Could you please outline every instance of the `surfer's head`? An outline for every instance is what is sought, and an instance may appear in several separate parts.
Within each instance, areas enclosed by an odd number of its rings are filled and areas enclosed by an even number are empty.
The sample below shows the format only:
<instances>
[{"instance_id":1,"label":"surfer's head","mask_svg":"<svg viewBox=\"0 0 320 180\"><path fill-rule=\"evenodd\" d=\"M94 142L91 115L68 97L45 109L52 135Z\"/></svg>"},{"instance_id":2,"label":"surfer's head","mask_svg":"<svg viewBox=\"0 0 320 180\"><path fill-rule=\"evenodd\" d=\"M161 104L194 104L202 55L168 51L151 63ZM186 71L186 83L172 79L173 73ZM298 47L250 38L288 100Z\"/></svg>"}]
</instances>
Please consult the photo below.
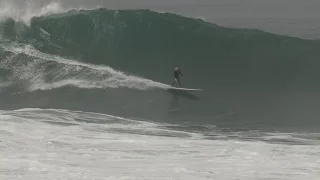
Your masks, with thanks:
<instances>
[{"instance_id":1,"label":"surfer's head","mask_svg":"<svg viewBox=\"0 0 320 180\"><path fill-rule=\"evenodd\" d=\"M179 68L177 67L176 66L175 71L179 71Z\"/></svg>"}]
</instances>

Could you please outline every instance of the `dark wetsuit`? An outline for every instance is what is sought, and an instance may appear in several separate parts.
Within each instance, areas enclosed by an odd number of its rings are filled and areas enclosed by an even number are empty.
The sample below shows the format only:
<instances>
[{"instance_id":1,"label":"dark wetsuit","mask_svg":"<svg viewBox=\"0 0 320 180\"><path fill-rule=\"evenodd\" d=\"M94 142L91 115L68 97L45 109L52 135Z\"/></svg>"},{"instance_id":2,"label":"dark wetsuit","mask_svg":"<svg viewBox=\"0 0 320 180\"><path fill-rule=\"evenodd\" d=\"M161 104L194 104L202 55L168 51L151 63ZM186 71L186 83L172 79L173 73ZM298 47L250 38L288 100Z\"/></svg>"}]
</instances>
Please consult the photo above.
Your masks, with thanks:
<instances>
[{"instance_id":1,"label":"dark wetsuit","mask_svg":"<svg viewBox=\"0 0 320 180\"><path fill-rule=\"evenodd\" d=\"M184 75L179 71L181 70L175 70L174 73L174 80L172 84L172 86L176 83L174 82L178 82L178 83L181 88L181 84L179 76L181 73L182 77Z\"/></svg>"},{"instance_id":2,"label":"dark wetsuit","mask_svg":"<svg viewBox=\"0 0 320 180\"><path fill-rule=\"evenodd\" d=\"M174 74L174 78L179 79L179 74L181 74L183 76L181 72L179 71L181 70L176 71L175 69Z\"/></svg>"}]
</instances>

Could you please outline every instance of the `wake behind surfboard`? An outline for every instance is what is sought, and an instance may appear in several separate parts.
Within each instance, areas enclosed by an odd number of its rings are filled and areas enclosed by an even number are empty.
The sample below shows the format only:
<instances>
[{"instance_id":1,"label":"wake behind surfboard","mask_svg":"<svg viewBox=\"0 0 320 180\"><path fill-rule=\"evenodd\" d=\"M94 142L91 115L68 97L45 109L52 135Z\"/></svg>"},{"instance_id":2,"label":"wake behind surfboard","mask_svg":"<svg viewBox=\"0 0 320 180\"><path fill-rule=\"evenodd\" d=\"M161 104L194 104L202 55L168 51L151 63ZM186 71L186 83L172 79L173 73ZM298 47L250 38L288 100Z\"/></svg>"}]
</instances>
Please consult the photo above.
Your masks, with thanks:
<instances>
[{"instance_id":1,"label":"wake behind surfboard","mask_svg":"<svg viewBox=\"0 0 320 180\"><path fill-rule=\"evenodd\" d=\"M182 88L170 87L168 88L167 89L167 90L174 91L187 91L185 92L194 91L202 91L202 89L194 89Z\"/></svg>"}]
</instances>

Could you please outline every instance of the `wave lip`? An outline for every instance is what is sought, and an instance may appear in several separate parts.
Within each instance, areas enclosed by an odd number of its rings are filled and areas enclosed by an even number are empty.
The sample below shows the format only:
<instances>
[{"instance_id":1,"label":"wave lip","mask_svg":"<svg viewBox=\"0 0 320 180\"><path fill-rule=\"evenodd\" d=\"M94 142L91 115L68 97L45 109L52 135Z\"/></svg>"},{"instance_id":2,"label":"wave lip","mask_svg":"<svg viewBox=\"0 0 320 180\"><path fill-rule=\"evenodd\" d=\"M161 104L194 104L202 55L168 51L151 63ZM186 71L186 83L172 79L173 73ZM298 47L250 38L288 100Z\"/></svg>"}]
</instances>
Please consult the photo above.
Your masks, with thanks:
<instances>
[{"instance_id":1,"label":"wave lip","mask_svg":"<svg viewBox=\"0 0 320 180\"><path fill-rule=\"evenodd\" d=\"M61 3L57 1L53 2L49 2L49 3L39 7L38 3L37 2L32 0L22 3L10 0L2 0L0 3L0 21L8 18L12 18L17 21L21 21L29 25L30 25L30 22L33 17L43 16L57 13L61 13L66 11L67 10L63 8Z\"/></svg>"}]
</instances>

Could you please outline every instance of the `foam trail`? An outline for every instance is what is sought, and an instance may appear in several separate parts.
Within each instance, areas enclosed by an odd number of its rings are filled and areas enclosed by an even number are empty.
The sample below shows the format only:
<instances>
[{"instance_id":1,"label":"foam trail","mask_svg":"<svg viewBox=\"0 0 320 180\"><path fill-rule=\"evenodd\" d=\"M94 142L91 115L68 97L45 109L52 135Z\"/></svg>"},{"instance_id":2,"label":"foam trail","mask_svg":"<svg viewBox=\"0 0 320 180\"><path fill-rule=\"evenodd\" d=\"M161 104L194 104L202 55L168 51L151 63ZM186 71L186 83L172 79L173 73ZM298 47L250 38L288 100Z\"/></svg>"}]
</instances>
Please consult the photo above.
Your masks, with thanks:
<instances>
[{"instance_id":1,"label":"foam trail","mask_svg":"<svg viewBox=\"0 0 320 180\"><path fill-rule=\"evenodd\" d=\"M122 87L134 89L145 90L152 88L162 88L164 89L169 87L169 85L164 84L147 79L135 76L127 75L124 73L107 66L97 65L83 63L73 60L67 59L57 56L43 53L35 49L29 45L9 44L11 45L1 45L3 49L14 53L15 55L8 57L0 63L0 67L10 69L14 75L13 80L23 80L31 82L28 91L43 90L48 90L65 86L70 85L82 88L117 88ZM18 58L17 54L24 54L36 58L26 63L21 61L26 61ZM52 77L52 80L48 81L47 75L48 76ZM54 63L54 68L52 68L52 63ZM47 71L47 67L52 70ZM13 61L17 61L16 63L12 63Z\"/></svg>"},{"instance_id":2,"label":"foam trail","mask_svg":"<svg viewBox=\"0 0 320 180\"><path fill-rule=\"evenodd\" d=\"M89 124L93 124L97 122L101 122L98 128L107 130L111 131L115 131L122 130L121 132L131 133L135 134L154 135L164 135L168 134L179 137L199 138L203 138L202 135L196 133L176 131L177 130L171 130L164 128L160 128L161 124L152 122L138 120L107 114L98 113L81 111L72 111L64 109L52 109L30 108L24 108L11 111L3 111L5 115L9 115L12 117L14 116L18 118L30 119L35 120L39 122L46 122L51 121L64 123L68 122L76 125L84 126L83 121L91 122ZM82 121L78 121L81 119ZM1 109L0 112L1 115Z\"/></svg>"},{"instance_id":3,"label":"foam trail","mask_svg":"<svg viewBox=\"0 0 320 180\"><path fill-rule=\"evenodd\" d=\"M4 88L8 86L10 84L6 82L1 82L1 79L0 81L0 94L4 89Z\"/></svg>"},{"instance_id":4,"label":"foam trail","mask_svg":"<svg viewBox=\"0 0 320 180\"><path fill-rule=\"evenodd\" d=\"M0 179L142 179L140 178L159 180L175 177L186 180L201 179L230 179L230 173L234 179L246 179L250 180L261 179L287 179L298 180L302 179L315 180L319 179L319 148L318 143L314 145L289 145L284 143L274 144L267 143L252 139L248 140L233 139L223 140L212 140L201 138L194 138L193 133L172 131L163 129L157 124L120 119L101 114L93 114L89 112L77 112L65 110L27 109L23 109L15 111L0 111L0 131L1 139L0 168L4 173L0 173ZM101 121L105 123L95 124ZM79 118L85 122L78 121Z\"/></svg>"}]
</instances>

